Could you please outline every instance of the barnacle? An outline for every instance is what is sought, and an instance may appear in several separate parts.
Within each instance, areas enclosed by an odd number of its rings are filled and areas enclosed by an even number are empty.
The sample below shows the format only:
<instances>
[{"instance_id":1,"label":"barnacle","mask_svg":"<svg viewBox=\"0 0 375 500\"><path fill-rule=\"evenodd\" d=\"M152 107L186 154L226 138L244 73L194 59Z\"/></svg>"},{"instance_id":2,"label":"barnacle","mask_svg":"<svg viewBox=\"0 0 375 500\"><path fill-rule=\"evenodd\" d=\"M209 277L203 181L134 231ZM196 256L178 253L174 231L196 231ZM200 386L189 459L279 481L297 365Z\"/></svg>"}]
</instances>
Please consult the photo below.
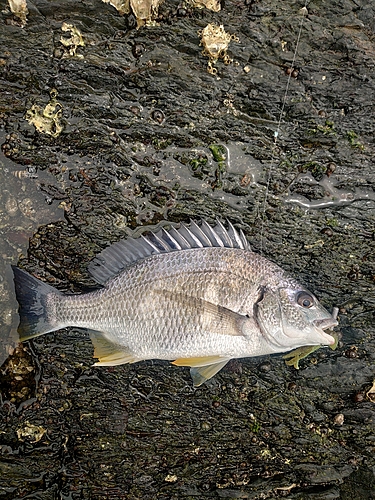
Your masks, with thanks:
<instances>
[{"instance_id":1,"label":"barnacle","mask_svg":"<svg viewBox=\"0 0 375 500\"><path fill-rule=\"evenodd\" d=\"M28 421L25 421L23 427L18 428L17 433L18 438L21 442L26 440L35 443L41 440L44 435L47 431L46 429L41 426L37 426L33 424Z\"/></svg>"},{"instance_id":2,"label":"barnacle","mask_svg":"<svg viewBox=\"0 0 375 500\"><path fill-rule=\"evenodd\" d=\"M35 103L30 109L26 111L25 118L30 124L34 125L39 132L55 137L59 136L63 129L63 127L60 120L62 115L62 106L56 99L57 95L57 91L53 89L50 93L51 98L49 103L43 109Z\"/></svg>"},{"instance_id":3,"label":"barnacle","mask_svg":"<svg viewBox=\"0 0 375 500\"><path fill-rule=\"evenodd\" d=\"M213 74L217 74L217 69L213 66L219 58L223 60L225 64L230 64L232 60L227 53L227 49L231 40L239 41L237 37L226 32L223 25L217 26L209 23L200 33L201 39L201 43L205 49L202 52L203 55L208 56L209 59L207 68L209 73Z\"/></svg>"},{"instance_id":4,"label":"barnacle","mask_svg":"<svg viewBox=\"0 0 375 500\"><path fill-rule=\"evenodd\" d=\"M221 10L221 5L220 0L192 0L192 5L193 7L202 8L206 8L215 12L217 12Z\"/></svg>"},{"instance_id":5,"label":"barnacle","mask_svg":"<svg viewBox=\"0 0 375 500\"><path fill-rule=\"evenodd\" d=\"M108 3L114 7L116 8L120 15L127 14L129 14L130 10L130 0L101 0L105 3Z\"/></svg>"},{"instance_id":6,"label":"barnacle","mask_svg":"<svg viewBox=\"0 0 375 500\"><path fill-rule=\"evenodd\" d=\"M366 394L367 399L374 403L375 403L375 381L374 379L372 386Z\"/></svg>"},{"instance_id":7,"label":"barnacle","mask_svg":"<svg viewBox=\"0 0 375 500\"><path fill-rule=\"evenodd\" d=\"M160 5L163 0L102 0L106 3L109 3L117 9L120 14L129 14L132 10L137 20L137 28L138 28L146 24L152 23L152 20L157 17L159 4Z\"/></svg>"},{"instance_id":8,"label":"barnacle","mask_svg":"<svg viewBox=\"0 0 375 500\"><path fill-rule=\"evenodd\" d=\"M74 26L70 24L64 22L61 27L62 31L67 32L69 31L71 34L70 38L66 38L62 37L60 38L60 42L67 48L69 52L69 56L72 57L76 56L82 58L82 55L77 55L77 51L78 47L85 45L81 32Z\"/></svg>"},{"instance_id":9,"label":"barnacle","mask_svg":"<svg viewBox=\"0 0 375 500\"><path fill-rule=\"evenodd\" d=\"M27 7L26 0L8 0L11 12L20 20L20 26L23 27L26 25L27 21L27 16L29 12Z\"/></svg>"}]
</instances>

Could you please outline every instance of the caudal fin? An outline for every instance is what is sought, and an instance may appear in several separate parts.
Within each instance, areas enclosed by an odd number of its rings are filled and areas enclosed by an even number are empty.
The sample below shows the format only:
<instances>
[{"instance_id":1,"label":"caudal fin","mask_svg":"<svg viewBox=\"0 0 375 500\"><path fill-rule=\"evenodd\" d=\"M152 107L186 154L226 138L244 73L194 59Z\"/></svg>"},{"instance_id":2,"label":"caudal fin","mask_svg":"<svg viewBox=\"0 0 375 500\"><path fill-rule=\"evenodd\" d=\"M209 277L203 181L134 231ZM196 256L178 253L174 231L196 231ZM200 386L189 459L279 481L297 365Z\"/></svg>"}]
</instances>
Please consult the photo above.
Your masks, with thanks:
<instances>
[{"instance_id":1,"label":"caudal fin","mask_svg":"<svg viewBox=\"0 0 375 500\"><path fill-rule=\"evenodd\" d=\"M18 331L21 341L25 340L56 330L60 328L55 319L50 317L51 315L48 306L48 297L59 295L61 293L51 286L39 280L20 268L12 266L14 277L16 295L19 305L20 325L19 323Z\"/></svg>"}]
</instances>

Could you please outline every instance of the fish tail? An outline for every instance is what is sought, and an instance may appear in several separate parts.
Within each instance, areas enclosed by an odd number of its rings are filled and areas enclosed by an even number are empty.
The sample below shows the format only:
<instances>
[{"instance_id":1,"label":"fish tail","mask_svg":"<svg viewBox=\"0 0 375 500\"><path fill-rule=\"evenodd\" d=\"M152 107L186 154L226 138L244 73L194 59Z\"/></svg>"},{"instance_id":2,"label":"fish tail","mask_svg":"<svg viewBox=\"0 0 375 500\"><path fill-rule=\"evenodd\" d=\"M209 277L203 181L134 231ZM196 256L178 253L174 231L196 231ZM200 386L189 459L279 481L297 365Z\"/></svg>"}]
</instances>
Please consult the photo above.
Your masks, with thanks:
<instances>
[{"instance_id":1,"label":"fish tail","mask_svg":"<svg viewBox=\"0 0 375 500\"><path fill-rule=\"evenodd\" d=\"M22 269L12 266L14 278L16 297L19 304L19 310L20 322L18 330L20 341L26 340L61 328L62 326L57 323L56 319L49 314L48 299L52 295L63 295L58 290L34 277Z\"/></svg>"}]
</instances>

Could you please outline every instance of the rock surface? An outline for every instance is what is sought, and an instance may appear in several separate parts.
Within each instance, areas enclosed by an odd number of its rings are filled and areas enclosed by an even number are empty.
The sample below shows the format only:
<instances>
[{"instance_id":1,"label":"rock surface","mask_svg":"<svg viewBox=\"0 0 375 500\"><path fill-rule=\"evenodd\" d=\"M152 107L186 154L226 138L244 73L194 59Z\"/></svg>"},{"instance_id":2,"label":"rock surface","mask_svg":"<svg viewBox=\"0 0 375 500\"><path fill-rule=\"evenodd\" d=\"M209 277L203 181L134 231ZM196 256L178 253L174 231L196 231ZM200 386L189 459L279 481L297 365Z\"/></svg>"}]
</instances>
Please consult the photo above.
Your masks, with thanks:
<instances>
[{"instance_id":1,"label":"rock surface","mask_svg":"<svg viewBox=\"0 0 375 500\"><path fill-rule=\"evenodd\" d=\"M36 498L41 499L183 499L208 498L375 499L375 408L371 388L375 378L374 298L375 156L375 10L370 1L312 1L304 17L303 2L227 0L218 13L165 0L154 25L139 28L133 15L121 17L110 5L94 1L32 2L24 29L17 25L10 12L1 12L1 123L4 134L2 152L18 168L35 167L39 176L21 179L30 196L40 190L48 203L56 200L64 210L64 219L38 227L20 260L21 266L64 291L80 291L94 285L85 270L90 259L110 242L167 221L226 218L245 231L254 249L279 264L315 292L326 307L339 306L341 339L337 351L322 349L300 363L300 371L287 367L281 357L232 361L225 370L200 389L193 390L188 371L159 361L109 368L92 368L92 347L87 334L74 329L50 334L20 346L2 367L0 422L0 499ZM211 22L234 36L226 51L232 62L215 61L216 74L209 74L198 35ZM38 130L24 118L29 109L48 110L51 103L61 105L49 121L53 134ZM72 50L61 42L63 22L76 27L84 42ZM18 195L7 190L3 223L11 224L11 210ZM21 241L6 240L14 249ZM295 63L293 56L301 27Z\"/></svg>"}]
</instances>

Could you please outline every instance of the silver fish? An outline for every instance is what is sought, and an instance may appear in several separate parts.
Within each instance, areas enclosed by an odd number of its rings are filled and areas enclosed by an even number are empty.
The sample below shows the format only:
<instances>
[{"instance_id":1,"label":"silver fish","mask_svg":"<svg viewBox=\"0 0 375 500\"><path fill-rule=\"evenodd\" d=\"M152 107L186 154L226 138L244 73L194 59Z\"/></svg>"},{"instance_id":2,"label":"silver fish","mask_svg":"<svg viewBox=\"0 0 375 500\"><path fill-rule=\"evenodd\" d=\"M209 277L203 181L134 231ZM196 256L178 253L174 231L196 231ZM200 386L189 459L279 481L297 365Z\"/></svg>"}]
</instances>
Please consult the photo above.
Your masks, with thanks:
<instances>
[{"instance_id":1,"label":"silver fish","mask_svg":"<svg viewBox=\"0 0 375 500\"><path fill-rule=\"evenodd\" d=\"M198 386L213 376L232 358L250 357L283 352L307 345L332 345L335 339L323 330L337 325L335 309L333 315L321 306L316 297L283 271L280 267L252 251L242 231L237 231L230 223L228 230L219 222L213 227L203 220L200 226L195 223L143 235L139 238L122 240L106 248L89 266L89 273L103 287L87 294L67 295L44 283L22 270L13 266L16 293L19 304L20 323L19 327L20 341L70 326L89 329L94 348L94 357L100 360L95 365L116 365L150 359L174 360L176 366L190 366L194 385Z\"/></svg>"}]
</instances>

